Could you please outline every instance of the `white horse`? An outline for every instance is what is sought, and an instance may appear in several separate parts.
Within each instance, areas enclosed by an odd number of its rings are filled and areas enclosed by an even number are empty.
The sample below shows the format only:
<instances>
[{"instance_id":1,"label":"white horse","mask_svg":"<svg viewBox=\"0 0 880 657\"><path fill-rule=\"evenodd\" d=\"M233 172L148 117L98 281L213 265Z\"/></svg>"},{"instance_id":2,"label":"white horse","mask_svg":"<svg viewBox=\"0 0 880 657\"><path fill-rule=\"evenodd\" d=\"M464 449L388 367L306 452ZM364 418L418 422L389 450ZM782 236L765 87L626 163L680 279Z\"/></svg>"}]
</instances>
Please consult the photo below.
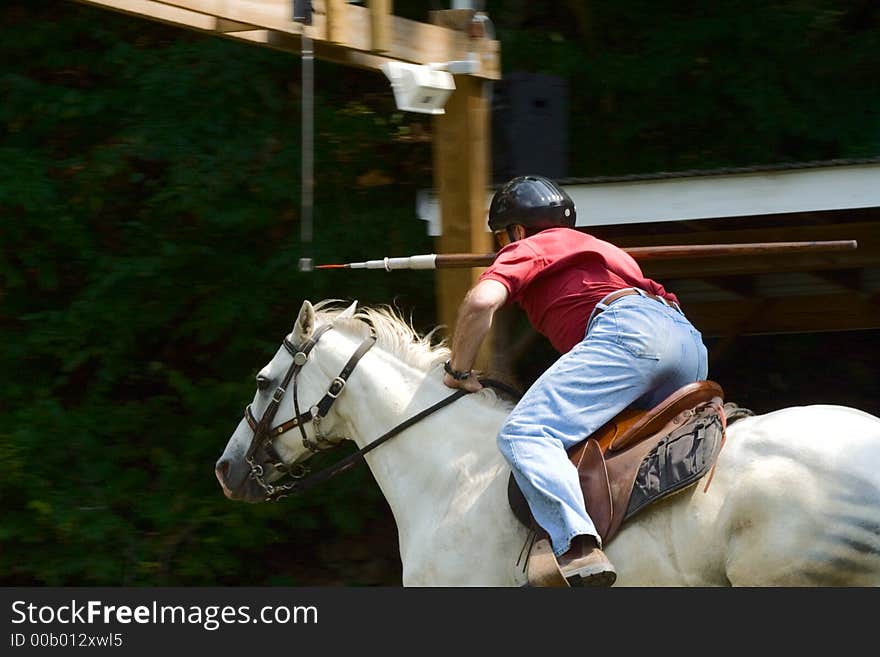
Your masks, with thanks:
<instances>
[{"instance_id":1,"label":"white horse","mask_svg":"<svg viewBox=\"0 0 880 657\"><path fill-rule=\"evenodd\" d=\"M730 427L709 488L703 482L656 502L625 523L605 551L618 570L617 586L880 586L880 418L847 406L814 405L788 408L735 421ZM510 470L496 446L496 435L512 405L489 389L464 396L413 425L364 456L390 506L398 528L404 586L503 586L524 584L523 564L516 564L529 532L510 511L507 494ZM288 341L301 346L324 324L333 325L317 341L294 380L299 411L294 410L292 382L281 396L274 427L316 404L372 330L378 341L359 361L318 429L330 442L349 438L361 448L452 392L442 384L442 366L449 349L415 333L408 323L388 309L338 309L305 301ZM255 431L242 419L215 468L226 497L258 502L267 496L252 475L246 457ZM258 375L259 388L250 408L257 422L294 359L288 348L281 348ZM303 443L317 440L314 423L293 427L273 439L277 455L287 463L300 463L312 454ZM266 485L279 484L276 473L264 477Z\"/></svg>"}]
</instances>

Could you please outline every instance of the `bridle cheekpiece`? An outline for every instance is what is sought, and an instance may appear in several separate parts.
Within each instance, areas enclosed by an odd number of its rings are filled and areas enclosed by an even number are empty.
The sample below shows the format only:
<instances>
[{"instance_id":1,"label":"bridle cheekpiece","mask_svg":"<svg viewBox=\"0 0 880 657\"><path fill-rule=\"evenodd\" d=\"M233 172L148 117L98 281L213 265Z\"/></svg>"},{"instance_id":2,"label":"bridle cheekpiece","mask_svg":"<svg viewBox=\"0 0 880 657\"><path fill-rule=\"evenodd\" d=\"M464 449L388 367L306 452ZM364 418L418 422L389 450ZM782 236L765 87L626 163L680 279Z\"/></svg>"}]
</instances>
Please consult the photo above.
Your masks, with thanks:
<instances>
[{"instance_id":1,"label":"bridle cheekpiece","mask_svg":"<svg viewBox=\"0 0 880 657\"><path fill-rule=\"evenodd\" d=\"M344 438L332 439L323 435L320 430L320 424L344 389L349 377L362 357L376 343L376 337L372 334L364 340L339 373L330 383L323 397L305 412L301 412L298 399L297 376L309 359L309 354L323 334L332 328L332 324L324 324L315 330L313 334L298 347L288 337L284 337L283 346L292 355L292 361L282 381L275 389L267 407L258 421L255 417L250 404L246 407L244 416L254 435L245 457L246 462L250 468L250 475L265 492L267 500L278 500L297 487L296 482L308 474L310 469L301 462L314 454L337 446ZM274 440L295 427L299 428L303 445L310 453L290 464L285 463L275 447ZM273 485L266 481L264 467L255 460L257 452L262 448L276 471L282 472L285 477L290 477L294 482ZM272 425L282 399L292 384L295 417L274 427ZM305 424L314 424L314 439L309 438L305 430Z\"/></svg>"}]
</instances>

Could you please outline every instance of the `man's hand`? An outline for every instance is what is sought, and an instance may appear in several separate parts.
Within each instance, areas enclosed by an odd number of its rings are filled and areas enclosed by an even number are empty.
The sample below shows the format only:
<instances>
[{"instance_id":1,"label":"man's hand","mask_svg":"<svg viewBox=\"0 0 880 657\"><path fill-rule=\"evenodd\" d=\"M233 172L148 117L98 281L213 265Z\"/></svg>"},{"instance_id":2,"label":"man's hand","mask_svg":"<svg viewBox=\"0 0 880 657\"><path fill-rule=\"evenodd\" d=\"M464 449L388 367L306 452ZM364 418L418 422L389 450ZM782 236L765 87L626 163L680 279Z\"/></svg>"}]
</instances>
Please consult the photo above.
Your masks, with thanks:
<instances>
[{"instance_id":1,"label":"man's hand","mask_svg":"<svg viewBox=\"0 0 880 657\"><path fill-rule=\"evenodd\" d=\"M444 372L443 383L448 387L457 389L459 388L467 390L469 392L475 392L479 390L483 387L480 383L475 373L472 371L467 379L459 380Z\"/></svg>"}]
</instances>

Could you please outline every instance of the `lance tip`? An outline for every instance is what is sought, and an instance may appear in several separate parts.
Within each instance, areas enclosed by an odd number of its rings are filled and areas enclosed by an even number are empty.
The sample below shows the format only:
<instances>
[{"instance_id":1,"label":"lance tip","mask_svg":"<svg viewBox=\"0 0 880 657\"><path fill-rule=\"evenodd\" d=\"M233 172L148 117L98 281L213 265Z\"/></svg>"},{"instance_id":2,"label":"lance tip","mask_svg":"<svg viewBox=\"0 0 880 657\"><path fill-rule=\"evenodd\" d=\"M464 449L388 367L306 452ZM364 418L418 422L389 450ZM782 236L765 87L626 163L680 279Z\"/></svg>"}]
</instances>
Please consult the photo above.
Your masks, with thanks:
<instances>
[{"instance_id":1,"label":"lance tip","mask_svg":"<svg viewBox=\"0 0 880 657\"><path fill-rule=\"evenodd\" d=\"M349 268L349 264L326 264L324 265L316 265L314 269L326 269L345 268Z\"/></svg>"}]
</instances>

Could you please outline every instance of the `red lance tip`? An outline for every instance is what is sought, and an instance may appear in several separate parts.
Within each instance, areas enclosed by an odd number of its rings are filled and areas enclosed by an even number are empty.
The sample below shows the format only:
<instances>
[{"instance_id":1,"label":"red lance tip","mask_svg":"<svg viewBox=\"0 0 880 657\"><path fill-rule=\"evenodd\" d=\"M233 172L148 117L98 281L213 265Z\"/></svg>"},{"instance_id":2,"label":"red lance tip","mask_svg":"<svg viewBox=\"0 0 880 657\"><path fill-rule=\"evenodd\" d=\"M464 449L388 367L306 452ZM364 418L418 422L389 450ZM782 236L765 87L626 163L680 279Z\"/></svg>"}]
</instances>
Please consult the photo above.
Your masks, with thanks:
<instances>
[{"instance_id":1,"label":"red lance tip","mask_svg":"<svg viewBox=\"0 0 880 657\"><path fill-rule=\"evenodd\" d=\"M328 269L343 268L347 268L350 266L347 264L327 264L323 265L316 265L314 269Z\"/></svg>"}]
</instances>

